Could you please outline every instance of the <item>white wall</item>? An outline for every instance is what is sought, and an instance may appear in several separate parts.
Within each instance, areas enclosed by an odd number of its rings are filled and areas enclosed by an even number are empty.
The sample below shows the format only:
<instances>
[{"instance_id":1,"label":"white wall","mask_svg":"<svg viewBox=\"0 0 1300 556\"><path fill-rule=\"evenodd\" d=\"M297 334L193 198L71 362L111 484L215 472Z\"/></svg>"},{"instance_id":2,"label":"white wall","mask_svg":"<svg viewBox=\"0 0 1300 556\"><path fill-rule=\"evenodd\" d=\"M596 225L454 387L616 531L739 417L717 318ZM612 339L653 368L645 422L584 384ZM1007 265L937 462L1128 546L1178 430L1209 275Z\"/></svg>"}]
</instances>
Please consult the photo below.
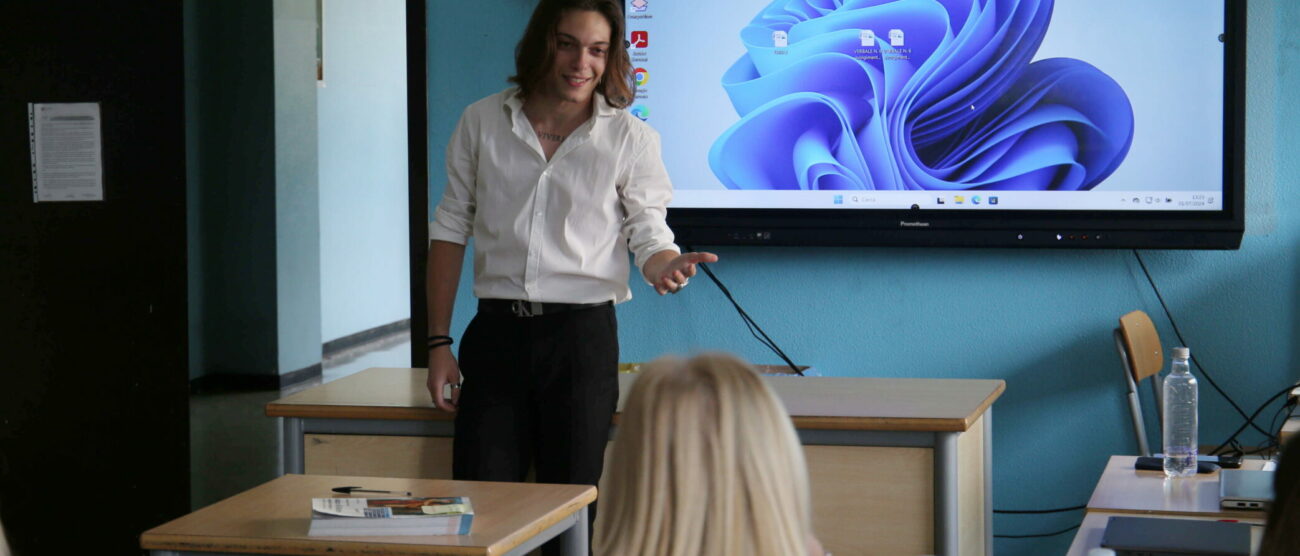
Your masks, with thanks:
<instances>
[{"instance_id":1,"label":"white wall","mask_svg":"<svg viewBox=\"0 0 1300 556\"><path fill-rule=\"evenodd\" d=\"M324 0L325 87L318 89L320 194L321 339L328 341L382 325L409 318L407 143L405 9L403 0Z\"/></svg>"}]
</instances>

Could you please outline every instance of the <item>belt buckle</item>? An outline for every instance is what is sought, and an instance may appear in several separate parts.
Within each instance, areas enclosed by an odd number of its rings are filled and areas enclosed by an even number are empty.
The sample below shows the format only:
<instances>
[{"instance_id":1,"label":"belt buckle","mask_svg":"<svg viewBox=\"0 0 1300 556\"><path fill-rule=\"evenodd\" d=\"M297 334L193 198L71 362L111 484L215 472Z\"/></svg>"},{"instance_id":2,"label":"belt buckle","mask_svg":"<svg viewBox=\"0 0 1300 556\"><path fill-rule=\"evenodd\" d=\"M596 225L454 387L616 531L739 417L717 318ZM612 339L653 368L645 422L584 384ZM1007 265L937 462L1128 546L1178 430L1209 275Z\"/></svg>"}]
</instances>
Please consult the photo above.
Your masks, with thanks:
<instances>
[{"instance_id":1,"label":"belt buckle","mask_svg":"<svg viewBox=\"0 0 1300 556\"><path fill-rule=\"evenodd\" d=\"M512 300L510 309L512 314L517 317L531 317L543 314L541 303L517 300Z\"/></svg>"}]
</instances>

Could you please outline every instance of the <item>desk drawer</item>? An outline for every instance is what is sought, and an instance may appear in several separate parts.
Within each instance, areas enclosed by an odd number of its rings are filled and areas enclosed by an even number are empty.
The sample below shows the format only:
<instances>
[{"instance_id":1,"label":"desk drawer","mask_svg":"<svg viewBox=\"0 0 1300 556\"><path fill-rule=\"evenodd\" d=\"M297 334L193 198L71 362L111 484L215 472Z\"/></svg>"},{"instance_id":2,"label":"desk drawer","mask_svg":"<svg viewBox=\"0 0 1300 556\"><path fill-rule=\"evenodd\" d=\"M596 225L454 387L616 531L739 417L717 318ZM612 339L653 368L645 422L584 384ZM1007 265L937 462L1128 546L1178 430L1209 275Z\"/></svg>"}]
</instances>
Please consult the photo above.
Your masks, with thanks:
<instances>
[{"instance_id":1,"label":"desk drawer","mask_svg":"<svg viewBox=\"0 0 1300 556\"><path fill-rule=\"evenodd\" d=\"M304 439L304 471L308 474L314 474L412 478L452 479L452 437L394 436L333 434L305 434Z\"/></svg>"}]
</instances>

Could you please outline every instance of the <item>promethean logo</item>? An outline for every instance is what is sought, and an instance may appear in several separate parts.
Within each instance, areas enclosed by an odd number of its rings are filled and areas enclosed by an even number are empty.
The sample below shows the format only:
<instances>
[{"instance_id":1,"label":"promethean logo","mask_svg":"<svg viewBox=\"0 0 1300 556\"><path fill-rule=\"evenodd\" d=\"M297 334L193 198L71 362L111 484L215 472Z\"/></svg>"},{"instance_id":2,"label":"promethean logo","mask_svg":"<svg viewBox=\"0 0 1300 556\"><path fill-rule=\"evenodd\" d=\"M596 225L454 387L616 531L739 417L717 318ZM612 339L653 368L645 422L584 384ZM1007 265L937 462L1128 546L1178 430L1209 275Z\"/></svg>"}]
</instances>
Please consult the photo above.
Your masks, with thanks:
<instances>
[{"instance_id":1,"label":"promethean logo","mask_svg":"<svg viewBox=\"0 0 1300 556\"><path fill-rule=\"evenodd\" d=\"M904 221L900 221L899 223L901 227L929 227L931 223L918 221L912 222Z\"/></svg>"}]
</instances>

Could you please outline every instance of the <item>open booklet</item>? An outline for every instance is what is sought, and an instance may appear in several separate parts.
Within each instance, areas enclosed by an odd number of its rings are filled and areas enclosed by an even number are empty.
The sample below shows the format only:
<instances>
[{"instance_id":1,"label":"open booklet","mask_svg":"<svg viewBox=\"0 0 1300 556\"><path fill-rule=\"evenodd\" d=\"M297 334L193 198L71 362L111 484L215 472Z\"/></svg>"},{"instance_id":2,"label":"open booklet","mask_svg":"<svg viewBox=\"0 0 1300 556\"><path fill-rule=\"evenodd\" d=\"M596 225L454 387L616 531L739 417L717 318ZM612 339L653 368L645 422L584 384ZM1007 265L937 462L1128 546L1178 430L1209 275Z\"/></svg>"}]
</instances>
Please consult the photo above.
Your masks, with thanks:
<instances>
[{"instance_id":1,"label":"open booklet","mask_svg":"<svg viewBox=\"0 0 1300 556\"><path fill-rule=\"evenodd\" d=\"M470 533L474 513L469 499L465 497L360 498L354 497L312 498L312 518L308 536L422 535L463 535Z\"/></svg>"}]
</instances>

